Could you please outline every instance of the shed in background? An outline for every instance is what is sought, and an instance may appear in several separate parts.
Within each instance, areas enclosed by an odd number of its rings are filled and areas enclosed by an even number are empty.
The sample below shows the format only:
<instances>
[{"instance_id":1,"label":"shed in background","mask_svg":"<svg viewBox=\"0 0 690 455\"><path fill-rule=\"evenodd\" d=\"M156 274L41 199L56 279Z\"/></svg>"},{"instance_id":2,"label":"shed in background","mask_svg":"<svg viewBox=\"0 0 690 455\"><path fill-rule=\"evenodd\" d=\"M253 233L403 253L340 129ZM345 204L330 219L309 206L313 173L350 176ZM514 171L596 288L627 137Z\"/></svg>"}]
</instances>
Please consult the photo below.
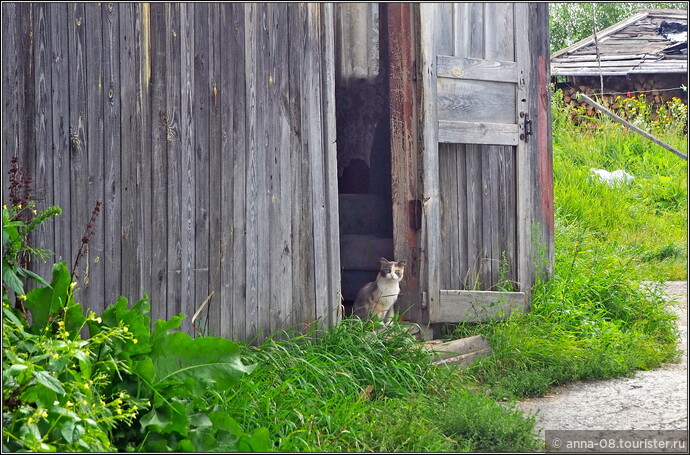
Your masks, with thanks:
<instances>
[{"instance_id":1,"label":"shed in background","mask_svg":"<svg viewBox=\"0 0 690 455\"><path fill-rule=\"evenodd\" d=\"M576 105L575 93L601 94L601 76L603 76L604 93L611 93L602 99L610 105L614 105L616 95L626 96L628 92L635 95L644 94L650 103L661 104L675 97L687 102L687 90L681 89L682 84L687 86L687 10L656 9L640 11L629 18L598 32L596 41L593 35L553 54L551 58L551 73L558 88L562 89L567 102Z\"/></svg>"}]
</instances>

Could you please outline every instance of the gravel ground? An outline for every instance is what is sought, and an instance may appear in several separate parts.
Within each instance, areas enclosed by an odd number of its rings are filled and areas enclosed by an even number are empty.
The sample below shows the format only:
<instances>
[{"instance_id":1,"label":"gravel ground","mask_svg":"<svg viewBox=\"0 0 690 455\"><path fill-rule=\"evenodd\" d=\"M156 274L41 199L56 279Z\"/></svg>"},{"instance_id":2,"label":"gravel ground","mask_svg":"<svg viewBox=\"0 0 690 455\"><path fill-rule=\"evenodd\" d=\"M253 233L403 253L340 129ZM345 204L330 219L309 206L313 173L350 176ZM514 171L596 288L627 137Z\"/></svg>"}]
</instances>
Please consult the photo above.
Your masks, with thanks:
<instances>
[{"instance_id":1,"label":"gravel ground","mask_svg":"<svg viewBox=\"0 0 690 455\"><path fill-rule=\"evenodd\" d=\"M683 351L681 363L669 364L653 370L636 372L633 377L609 380L581 381L558 387L545 397L523 400L517 407L529 414L536 413L537 427L542 437L544 430L688 430L688 332L687 328L688 314L687 282L667 282L666 291L671 300L677 301L671 307L679 316L678 324L681 337L680 347Z\"/></svg>"}]
</instances>

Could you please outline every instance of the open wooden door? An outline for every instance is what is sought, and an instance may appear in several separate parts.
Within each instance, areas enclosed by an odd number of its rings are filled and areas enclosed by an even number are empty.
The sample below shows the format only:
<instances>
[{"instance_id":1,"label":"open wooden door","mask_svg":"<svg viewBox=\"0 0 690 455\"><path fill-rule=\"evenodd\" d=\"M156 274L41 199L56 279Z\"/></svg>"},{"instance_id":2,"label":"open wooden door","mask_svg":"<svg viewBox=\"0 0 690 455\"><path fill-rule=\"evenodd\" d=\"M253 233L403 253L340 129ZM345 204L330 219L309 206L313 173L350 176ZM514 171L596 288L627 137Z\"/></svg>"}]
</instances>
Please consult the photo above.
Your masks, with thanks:
<instances>
[{"instance_id":1,"label":"open wooden door","mask_svg":"<svg viewBox=\"0 0 690 455\"><path fill-rule=\"evenodd\" d=\"M420 263L423 304L430 323L443 322L477 321L502 316L517 307L527 309L530 289L537 275L549 275L553 253L553 201L548 80L548 5L541 3L420 3L419 8L420 69L420 141L422 145L423 215Z\"/></svg>"}]
</instances>

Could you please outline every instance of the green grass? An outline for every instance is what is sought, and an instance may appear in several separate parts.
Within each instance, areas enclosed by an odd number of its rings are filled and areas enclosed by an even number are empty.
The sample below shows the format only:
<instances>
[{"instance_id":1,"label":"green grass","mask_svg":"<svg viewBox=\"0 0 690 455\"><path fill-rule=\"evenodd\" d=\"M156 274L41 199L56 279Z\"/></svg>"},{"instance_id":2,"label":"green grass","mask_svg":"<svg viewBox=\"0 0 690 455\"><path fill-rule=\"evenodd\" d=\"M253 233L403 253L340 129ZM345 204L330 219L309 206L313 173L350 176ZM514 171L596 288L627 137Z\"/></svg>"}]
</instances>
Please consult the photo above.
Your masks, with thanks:
<instances>
[{"instance_id":1,"label":"green grass","mask_svg":"<svg viewBox=\"0 0 690 455\"><path fill-rule=\"evenodd\" d=\"M458 452L502 450L537 450L540 443L534 436L534 420L525 418L516 410L495 403L480 392L471 392L455 369L431 365L428 353L405 331L396 325L377 335L372 334L372 327L357 321L347 320L323 332L314 331L302 336L293 335L282 341L270 340L257 348L246 347L245 362L259 364L253 374L245 378L239 387L225 393L223 400L241 426L249 430L260 427L268 428L277 451L292 452L318 451L323 452Z\"/></svg>"}]
</instances>

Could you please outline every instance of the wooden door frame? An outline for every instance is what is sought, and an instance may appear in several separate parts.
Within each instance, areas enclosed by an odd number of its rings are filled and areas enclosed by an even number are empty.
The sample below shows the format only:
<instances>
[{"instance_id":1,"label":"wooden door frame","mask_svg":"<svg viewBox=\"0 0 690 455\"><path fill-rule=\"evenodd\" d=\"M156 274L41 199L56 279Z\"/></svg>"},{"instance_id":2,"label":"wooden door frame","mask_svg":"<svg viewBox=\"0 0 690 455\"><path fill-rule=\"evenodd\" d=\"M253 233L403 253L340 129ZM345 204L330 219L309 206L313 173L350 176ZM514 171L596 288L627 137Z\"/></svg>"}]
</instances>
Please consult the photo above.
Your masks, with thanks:
<instances>
[{"instance_id":1,"label":"wooden door frame","mask_svg":"<svg viewBox=\"0 0 690 455\"><path fill-rule=\"evenodd\" d=\"M411 3L380 3L382 50L386 55L389 90L392 203L394 253L396 260L406 258L407 264L400 297L397 304L397 311L403 315L403 319L422 324L426 322L425 307L422 297L421 278L424 257L421 252L422 182L420 171L421 161L418 144L419 109L417 84L418 30L416 26L418 15L418 7Z\"/></svg>"}]
</instances>

